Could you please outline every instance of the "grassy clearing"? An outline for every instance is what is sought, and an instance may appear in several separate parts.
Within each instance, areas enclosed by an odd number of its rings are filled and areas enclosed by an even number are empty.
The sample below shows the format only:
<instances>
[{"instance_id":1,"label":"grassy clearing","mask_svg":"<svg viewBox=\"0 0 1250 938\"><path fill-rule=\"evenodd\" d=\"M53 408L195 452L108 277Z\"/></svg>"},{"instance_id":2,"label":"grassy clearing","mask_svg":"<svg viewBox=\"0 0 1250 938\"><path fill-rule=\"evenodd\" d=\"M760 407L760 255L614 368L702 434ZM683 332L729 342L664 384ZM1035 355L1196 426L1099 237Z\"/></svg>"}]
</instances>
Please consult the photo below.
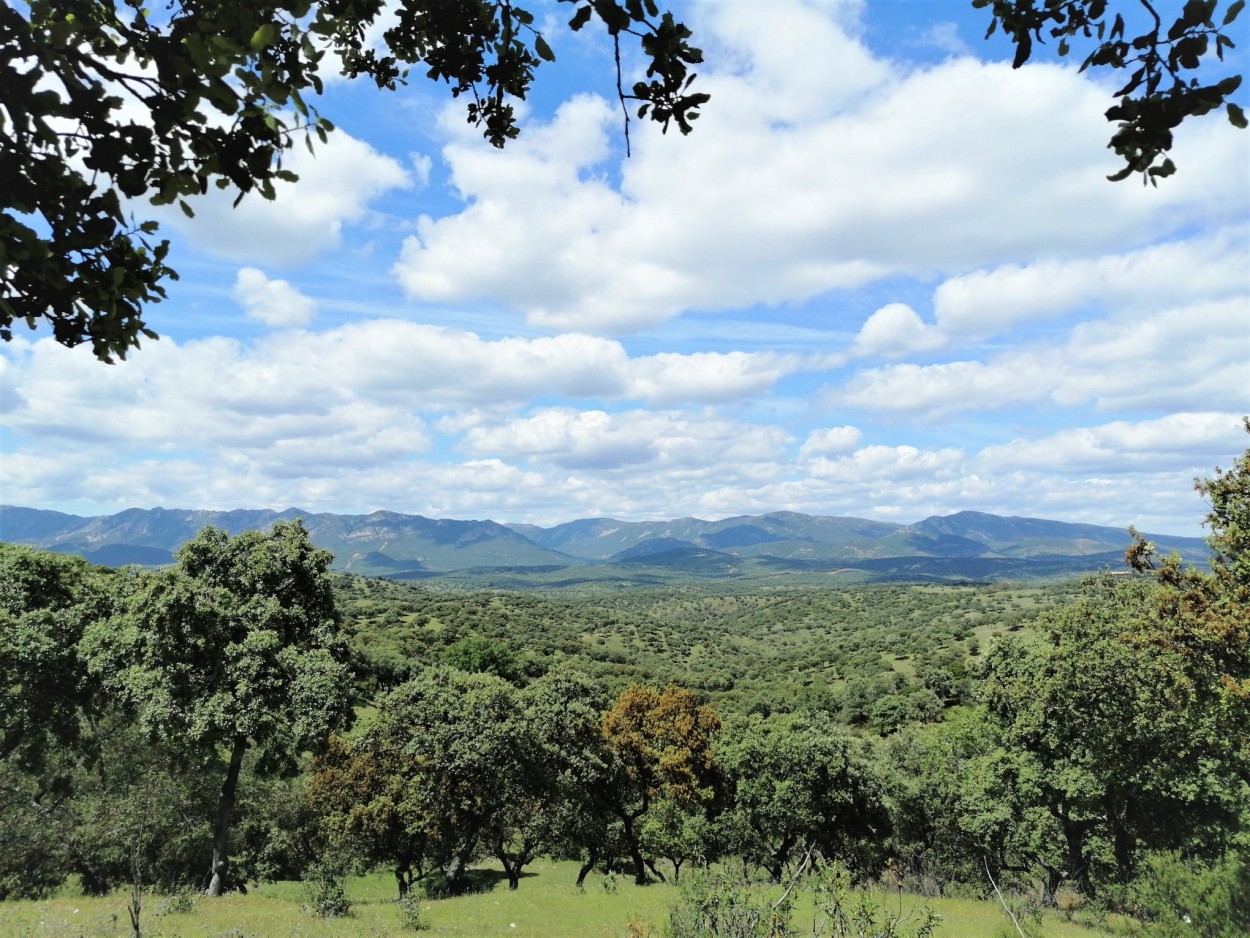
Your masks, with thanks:
<instances>
[{"instance_id":1,"label":"grassy clearing","mask_svg":"<svg viewBox=\"0 0 1250 938\"><path fill-rule=\"evenodd\" d=\"M647 923L645 934L660 936L677 891L666 884L637 889L622 876L615 892L605 891L603 877L591 876L583 893L573 889L578 864L567 862L536 863L513 893L501 878L483 892L453 899L421 900L421 932L406 930L391 877L376 875L350 880L347 892L352 904L350 915L337 919L318 919L303 908L306 901L302 883L285 882L262 885L247 895L230 895L217 900L197 899L190 912L164 912L160 896L145 896L142 918L144 938L333 938L423 935L457 938L589 938L629 936L631 922ZM99 898L64 895L46 901L0 903L0 935L39 938L123 938L132 934L127 913L127 892ZM947 899L930 901L944 921L937 934L949 938L1008 938L1007 921L997 904L972 900ZM1110 934L1066 922L1057 916L1044 919L1033 935L1048 938L1096 938ZM922 901L914 896L879 896L891 910L912 908ZM811 906L800 897L796 905L795 926L811 928Z\"/></svg>"}]
</instances>

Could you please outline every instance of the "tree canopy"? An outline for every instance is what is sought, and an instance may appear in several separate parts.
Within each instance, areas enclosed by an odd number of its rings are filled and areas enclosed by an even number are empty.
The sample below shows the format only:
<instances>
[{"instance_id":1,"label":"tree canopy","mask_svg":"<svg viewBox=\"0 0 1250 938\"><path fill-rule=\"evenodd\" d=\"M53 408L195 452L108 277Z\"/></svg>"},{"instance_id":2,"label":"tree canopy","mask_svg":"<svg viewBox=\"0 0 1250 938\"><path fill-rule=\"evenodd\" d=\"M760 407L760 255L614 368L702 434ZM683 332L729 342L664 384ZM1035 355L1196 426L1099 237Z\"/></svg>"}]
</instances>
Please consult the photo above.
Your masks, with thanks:
<instances>
[{"instance_id":1,"label":"tree canopy","mask_svg":"<svg viewBox=\"0 0 1250 938\"><path fill-rule=\"evenodd\" d=\"M165 281L178 277L166 263L169 242L156 240L157 221L134 219L141 200L195 214L189 199L214 187L274 199L276 181L297 178L283 163L283 154L300 141L324 140L333 126L308 99L321 93L330 62L337 60L348 77L367 77L387 89L407 82L411 67L468 99L467 117L497 147L519 133L513 101L526 98L539 65L555 58L529 11L509 2L442 3L413 0L394 5L396 19L376 49L366 37L387 6L380 0L264 0L182 0L154 13L136 0L33 0L25 9L8 3L0 7L0 176L6 180L0 214L0 338L11 340L13 322L49 323L58 342L71 346L90 341L97 357L109 363L154 334L144 323L143 307L166 296ZM617 81L622 102L637 101L637 114L687 133L708 95L691 91L689 66L702 60L687 28L650 0L560 0L575 7L569 26L576 31L597 18L618 46L623 37L637 42L649 63L646 77L627 90Z\"/></svg>"},{"instance_id":2,"label":"tree canopy","mask_svg":"<svg viewBox=\"0 0 1250 938\"><path fill-rule=\"evenodd\" d=\"M89 623L83 635L80 651L102 688L156 740L177 740L186 748L210 755L228 754L228 765L219 800L208 891L215 896L226 886L229 869L227 836L244 754L256 746L270 769L294 768L301 753L323 746L329 732L351 720L346 649L328 575L331 554L313 546L301 522L278 522L268 534L253 530L232 538L219 529L207 527L177 552L177 567L139 576L117 615Z\"/></svg>"},{"instance_id":3,"label":"tree canopy","mask_svg":"<svg viewBox=\"0 0 1250 938\"><path fill-rule=\"evenodd\" d=\"M1092 0L973 0L973 7L990 9L992 16L987 37L1000 27L1016 46L1013 67L1020 68L1047 38L1057 40L1057 54L1066 57L1075 45L1092 45L1080 68L1101 67L1131 71L1129 79L1113 94L1117 101L1105 114L1117 127L1108 145L1125 163L1110 179L1117 182L1136 174L1153 184L1177 170L1168 154L1173 144L1173 131L1187 118L1200 116L1224 106L1230 123L1244 130L1248 124L1242 107L1227 99L1241 86L1241 75L1209 75L1212 54L1222 63L1225 49L1235 48L1227 31L1244 8L1244 0L1234 0L1220 14L1218 0L1187 0L1173 22L1167 24L1148 0L1139 0L1147 25L1137 36L1128 35L1125 13L1132 4Z\"/></svg>"}]
</instances>

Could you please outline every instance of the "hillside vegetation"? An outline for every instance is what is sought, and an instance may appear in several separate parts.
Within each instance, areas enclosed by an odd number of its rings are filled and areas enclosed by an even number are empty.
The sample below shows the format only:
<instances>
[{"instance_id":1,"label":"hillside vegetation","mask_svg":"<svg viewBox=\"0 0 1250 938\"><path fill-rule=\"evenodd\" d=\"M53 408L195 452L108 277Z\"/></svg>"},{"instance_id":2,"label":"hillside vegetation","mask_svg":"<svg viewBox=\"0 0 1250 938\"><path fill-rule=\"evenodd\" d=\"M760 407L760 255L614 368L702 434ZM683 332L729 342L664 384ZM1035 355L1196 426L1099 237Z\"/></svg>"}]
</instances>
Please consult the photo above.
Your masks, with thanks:
<instances>
[{"instance_id":1,"label":"hillside vegetation","mask_svg":"<svg viewBox=\"0 0 1250 938\"><path fill-rule=\"evenodd\" d=\"M598 584L556 594L456 590L338 573L298 520L234 536L210 526L180 547L173 567L111 569L23 546L0 545L0 674L6 694L0 716L0 900L37 900L72 889L97 896L128 888L137 920L152 890L225 895L259 883L301 880L310 912L332 918L352 910L347 886L368 871L385 871L400 907L415 920L487 885L524 894L539 864L566 859L567 889L686 882L664 900L672 936L791 934L802 914L823 922L813 934L929 935L941 923L923 911L903 922L871 896L1006 898L1020 907L1063 908L1146 935L1243 935L1250 923L1250 783L1250 516L1250 454L1199 486L1212 505L1209 571L1159 557L1140 537L1128 552L1133 571L1061 585L867 585L818 589L695 583L613 592Z\"/></svg>"}]
</instances>

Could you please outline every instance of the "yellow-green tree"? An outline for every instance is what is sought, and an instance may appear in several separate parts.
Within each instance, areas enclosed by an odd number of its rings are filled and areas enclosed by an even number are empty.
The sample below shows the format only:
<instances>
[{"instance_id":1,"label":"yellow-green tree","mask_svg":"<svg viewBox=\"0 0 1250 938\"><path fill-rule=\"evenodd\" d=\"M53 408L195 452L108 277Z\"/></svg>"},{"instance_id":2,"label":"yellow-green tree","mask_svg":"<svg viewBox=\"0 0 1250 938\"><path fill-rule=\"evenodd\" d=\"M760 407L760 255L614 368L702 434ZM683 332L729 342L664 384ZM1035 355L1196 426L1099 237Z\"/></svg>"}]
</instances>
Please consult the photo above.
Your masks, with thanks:
<instances>
[{"instance_id":1,"label":"yellow-green tree","mask_svg":"<svg viewBox=\"0 0 1250 938\"><path fill-rule=\"evenodd\" d=\"M711 707L700 703L695 693L671 684L661 692L638 684L624 691L603 718L602 727L610 763L610 780L607 797L611 812L620 821L638 886L648 883L647 868L655 869L643 855L638 821L662 797L680 806L694 806L712 801L719 781L711 740L721 724L719 716Z\"/></svg>"}]
</instances>

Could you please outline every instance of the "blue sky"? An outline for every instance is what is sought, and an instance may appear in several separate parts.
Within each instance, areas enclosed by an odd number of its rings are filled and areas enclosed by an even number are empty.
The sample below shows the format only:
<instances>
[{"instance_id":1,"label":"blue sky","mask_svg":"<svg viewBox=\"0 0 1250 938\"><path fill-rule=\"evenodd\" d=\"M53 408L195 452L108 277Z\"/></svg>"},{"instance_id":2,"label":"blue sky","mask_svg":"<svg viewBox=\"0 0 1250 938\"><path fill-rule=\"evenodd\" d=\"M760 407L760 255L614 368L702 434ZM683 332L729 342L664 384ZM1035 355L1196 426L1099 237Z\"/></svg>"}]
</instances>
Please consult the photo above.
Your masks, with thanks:
<instances>
[{"instance_id":1,"label":"blue sky","mask_svg":"<svg viewBox=\"0 0 1250 938\"><path fill-rule=\"evenodd\" d=\"M289 163L302 177L274 201L201 199L195 220L160 214L181 277L148 321L163 336L114 367L25 331L0 350L2 501L91 515L135 507L265 507L360 513L382 509L433 516L550 524L593 515L632 520L787 510L908 522L965 509L1197 534L1204 509L1191 481L1247 448L1239 417L1250 410L1250 140L1215 114L1182 127L1175 152L1180 174L1155 188L1104 180L1116 167L1103 116L1116 82L1047 56L1013 72L1003 41L983 41L987 18L964 2L718 2L677 6L707 54L697 82L714 97L689 138L633 122L627 160L609 49L600 36L564 29L568 9L534 3L559 62L540 72L521 138L501 153L484 144L443 90L420 80L394 94L347 81L332 81L319 107L340 128L314 158L294 150Z\"/></svg>"}]
</instances>

